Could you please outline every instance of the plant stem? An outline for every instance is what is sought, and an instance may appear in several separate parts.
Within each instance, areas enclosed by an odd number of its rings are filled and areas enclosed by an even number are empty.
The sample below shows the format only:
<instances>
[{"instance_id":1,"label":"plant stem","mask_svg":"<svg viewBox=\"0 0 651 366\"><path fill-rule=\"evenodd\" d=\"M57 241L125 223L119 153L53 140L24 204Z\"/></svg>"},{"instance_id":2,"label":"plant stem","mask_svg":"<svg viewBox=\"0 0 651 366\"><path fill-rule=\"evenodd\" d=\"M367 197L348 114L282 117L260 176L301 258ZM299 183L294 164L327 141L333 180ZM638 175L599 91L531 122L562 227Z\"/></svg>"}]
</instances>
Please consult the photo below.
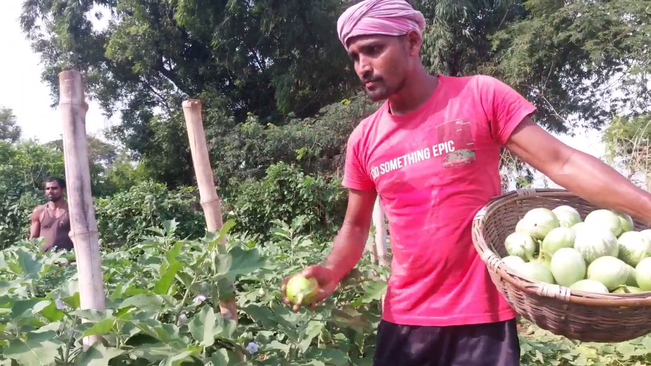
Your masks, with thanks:
<instances>
[{"instance_id":1,"label":"plant stem","mask_svg":"<svg viewBox=\"0 0 651 366\"><path fill-rule=\"evenodd\" d=\"M182 299L176 314L175 319L175 323L178 323L178 321L186 301L189 295L191 288L195 283L197 277L195 275L191 283L187 288Z\"/></svg>"},{"instance_id":2,"label":"plant stem","mask_svg":"<svg viewBox=\"0 0 651 366\"><path fill-rule=\"evenodd\" d=\"M73 337L75 336L70 336L70 338L66 346L66 349L64 357L64 362L67 364L71 363L69 361L69 360L71 349L74 343L75 338Z\"/></svg>"}]
</instances>

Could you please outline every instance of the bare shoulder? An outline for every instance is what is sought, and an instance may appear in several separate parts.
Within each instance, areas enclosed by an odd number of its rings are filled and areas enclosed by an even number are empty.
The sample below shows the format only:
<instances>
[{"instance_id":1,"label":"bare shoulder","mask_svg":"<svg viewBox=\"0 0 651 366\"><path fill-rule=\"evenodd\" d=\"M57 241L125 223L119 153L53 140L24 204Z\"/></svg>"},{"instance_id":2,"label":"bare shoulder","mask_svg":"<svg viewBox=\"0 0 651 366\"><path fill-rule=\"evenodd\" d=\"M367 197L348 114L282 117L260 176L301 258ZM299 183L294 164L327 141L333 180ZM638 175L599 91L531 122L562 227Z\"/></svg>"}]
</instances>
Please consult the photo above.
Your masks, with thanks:
<instances>
[{"instance_id":1,"label":"bare shoulder","mask_svg":"<svg viewBox=\"0 0 651 366\"><path fill-rule=\"evenodd\" d=\"M34 220L40 220L40 215L42 214L46 207L46 205L42 205L35 207L31 215L31 219Z\"/></svg>"}]
</instances>

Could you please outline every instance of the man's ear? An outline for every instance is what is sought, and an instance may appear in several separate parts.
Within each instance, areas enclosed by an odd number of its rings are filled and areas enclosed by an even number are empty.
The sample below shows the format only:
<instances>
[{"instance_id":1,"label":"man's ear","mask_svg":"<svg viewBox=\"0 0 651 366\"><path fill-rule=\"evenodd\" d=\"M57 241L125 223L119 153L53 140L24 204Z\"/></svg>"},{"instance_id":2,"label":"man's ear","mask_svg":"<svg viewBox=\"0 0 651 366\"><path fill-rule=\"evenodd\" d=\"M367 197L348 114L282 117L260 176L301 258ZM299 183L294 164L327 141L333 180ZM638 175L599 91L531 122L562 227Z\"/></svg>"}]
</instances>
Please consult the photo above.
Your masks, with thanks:
<instances>
[{"instance_id":1,"label":"man's ear","mask_svg":"<svg viewBox=\"0 0 651 366\"><path fill-rule=\"evenodd\" d=\"M410 31L406 36L407 50L410 56L418 56L420 52L422 45L423 41L421 36L418 32L414 31Z\"/></svg>"}]
</instances>

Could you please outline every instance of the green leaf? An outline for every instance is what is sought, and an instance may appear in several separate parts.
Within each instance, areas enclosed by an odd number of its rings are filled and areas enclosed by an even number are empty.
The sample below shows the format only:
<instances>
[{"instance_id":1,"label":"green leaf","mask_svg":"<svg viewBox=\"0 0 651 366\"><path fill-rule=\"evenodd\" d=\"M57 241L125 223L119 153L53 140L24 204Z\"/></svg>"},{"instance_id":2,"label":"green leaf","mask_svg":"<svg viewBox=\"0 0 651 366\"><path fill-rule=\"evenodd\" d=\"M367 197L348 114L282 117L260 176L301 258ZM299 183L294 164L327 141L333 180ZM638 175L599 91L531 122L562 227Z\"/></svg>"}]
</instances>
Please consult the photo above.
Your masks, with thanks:
<instances>
[{"instance_id":1,"label":"green leaf","mask_svg":"<svg viewBox=\"0 0 651 366\"><path fill-rule=\"evenodd\" d=\"M210 360L213 366L231 366L240 365L239 359L236 353L222 348L223 349L219 349L211 355Z\"/></svg>"},{"instance_id":2,"label":"green leaf","mask_svg":"<svg viewBox=\"0 0 651 366\"><path fill-rule=\"evenodd\" d=\"M374 300L379 301L386 291L387 287L387 282L380 280L376 280L378 281L373 281L362 286L364 291L363 299L364 303L369 303Z\"/></svg>"},{"instance_id":3,"label":"green leaf","mask_svg":"<svg viewBox=\"0 0 651 366\"><path fill-rule=\"evenodd\" d=\"M265 261L260 255L258 249L245 250L239 246L235 246L230 250L228 254L222 254L218 256L219 260L219 271L218 275L223 276L232 281L234 281L238 275L248 275L259 269L264 265Z\"/></svg>"},{"instance_id":4,"label":"green leaf","mask_svg":"<svg viewBox=\"0 0 651 366\"><path fill-rule=\"evenodd\" d=\"M116 323L116 319L106 319L101 321L94 324L83 332L83 337L94 335L102 335L111 334L112 330Z\"/></svg>"},{"instance_id":5,"label":"green leaf","mask_svg":"<svg viewBox=\"0 0 651 366\"><path fill-rule=\"evenodd\" d=\"M186 355L199 355L201 352L201 347L183 346L181 342L173 342L175 343L161 344L163 343L145 344L139 345L131 351L132 355L146 359L150 362L159 361L159 362L168 358L173 358L179 355L186 358Z\"/></svg>"},{"instance_id":6,"label":"green leaf","mask_svg":"<svg viewBox=\"0 0 651 366\"><path fill-rule=\"evenodd\" d=\"M23 274L27 275L29 278L36 279L40 278L40 274L44 267L43 263L37 260L35 254L28 252L21 248L17 251L18 259L18 263Z\"/></svg>"},{"instance_id":7,"label":"green leaf","mask_svg":"<svg viewBox=\"0 0 651 366\"><path fill-rule=\"evenodd\" d=\"M37 298L34 298L26 300L19 300L15 302L12 307L12 317L17 318L23 316L23 314L28 313L27 316L32 315L35 308L37 304L41 304L40 308L43 308L49 304L49 300L44 300Z\"/></svg>"},{"instance_id":8,"label":"green leaf","mask_svg":"<svg viewBox=\"0 0 651 366\"><path fill-rule=\"evenodd\" d=\"M40 313L44 316L51 322L56 322L60 321L64 318L65 314L64 312L58 309L56 304L54 301L50 301L50 303L41 310Z\"/></svg>"},{"instance_id":9,"label":"green leaf","mask_svg":"<svg viewBox=\"0 0 651 366\"><path fill-rule=\"evenodd\" d=\"M176 275L182 267L182 263L175 261L169 266L161 276L156 283L154 287L154 293L163 295L168 293L171 287L174 282Z\"/></svg>"},{"instance_id":10,"label":"green leaf","mask_svg":"<svg viewBox=\"0 0 651 366\"><path fill-rule=\"evenodd\" d=\"M110 348L105 347L102 343L96 343L86 351L81 353L78 357L76 361L76 366L108 366L111 359L120 355L124 353L125 351L110 347Z\"/></svg>"},{"instance_id":11,"label":"green leaf","mask_svg":"<svg viewBox=\"0 0 651 366\"><path fill-rule=\"evenodd\" d=\"M166 234L170 235L175 233L178 227L178 222L175 220L164 220L162 224L164 230Z\"/></svg>"},{"instance_id":12,"label":"green leaf","mask_svg":"<svg viewBox=\"0 0 651 366\"><path fill-rule=\"evenodd\" d=\"M214 251L218 246L222 245L222 243L226 237L228 233L236 224L234 220L229 220L224 223L222 227L217 234L213 234L214 238L213 238L208 246L208 252Z\"/></svg>"},{"instance_id":13,"label":"green leaf","mask_svg":"<svg viewBox=\"0 0 651 366\"><path fill-rule=\"evenodd\" d=\"M300 334L300 339L299 346L302 352L304 352L309 348L311 344L313 339L320 334L324 326L322 322L311 321L306 325L306 329Z\"/></svg>"},{"instance_id":14,"label":"green leaf","mask_svg":"<svg viewBox=\"0 0 651 366\"><path fill-rule=\"evenodd\" d=\"M356 310L349 307L344 307L340 309L333 309L332 314L332 321L338 326L342 328L348 327L353 329L360 333L363 333L372 331L372 327L369 321L366 316L360 312Z\"/></svg>"},{"instance_id":15,"label":"green leaf","mask_svg":"<svg viewBox=\"0 0 651 366\"><path fill-rule=\"evenodd\" d=\"M221 337L227 339L231 339L235 331L236 327L235 322L231 320L224 319L222 315L214 312L213 308L209 306L204 306L198 314L194 316L188 324L188 327L193 337L204 347L208 347L213 345L216 337Z\"/></svg>"},{"instance_id":16,"label":"green leaf","mask_svg":"<svg viewBox=\"0 0 651 366\"><path fill-rule=\"evenodd\" d=\"M17 339L13 339L9 341L9 345L4 351L3 355L8 358L15 359L20 365L49 365L53 363L59 352L58 350L64 344L58 340L56 332L52 331L47 331L43 332L37 331L27 333L25 340Z\"/></svg>"},{"instance_id":17,"label":"green leaf","mask_svg":"<svg viewBox=\"0 0 651 366\"><path fill-rule=\"evenodd\" d=\"M184 246L185 243L181 241L175 243L169 251L167 251L166 256L167 260L171 263L177 262L178 260L177 258L180 256L183 250Z\"/></svg>"},{"instance_id":18,"label":"green leaf","mask_svg":"<svg viewBox=\"0 0 651 366\"><path fill-rule=\"evenodd\" d=\"M245 312L256 322L260 324L263 328L268 329L275 329L278 325L278 320L285 322L283 319L277 319L274 313L269 308L261 306L255 305L250 305L240 309ZM291 326L291 324L285 323L287 326Z\"/></svg>"},{"instance_id":19,"label":"green leaf","mask_svg":"<svg viewBox=\"0 0 651 366\"><path fill-rule=\"evenodd\" d=\"M179 333L179 329L175 324L162 323L156 319L150 318L151 319L136 320L132 320L133 324L146 334L159 340L169 345L174 344L177 350L185 349L187 346L183 340Z\"/></svg>"},{"instance_id":20,"label":"green leaf","mask_svg":"<svg viewBox=\"0 0 651 366\"><path fill-rule=\"evenodd\" d=\"M199 314L195 315L188 325L190 331L194 338L198 341L201 346L206 347L212 346L214 344L215 336L215 329L216 316L212 308L208 306L204 306Z\"/></svg>"},{"instance_id":21,"label":"green leaf","mask_svg":"<svg viewBox=\"0 0 651 366\"><path fill-rule=\"evenodd\" d=\"M121 302L119 307L120 309L132 306L139 310L144 311L148 311L159 312L164 310L173 305L168 303L162 295L154 295L138 294L130 297Z\"/></svg>"},{"instance_id":22,"label":"green leaf","mask_svg":"<svg viewBox=\"0 0 651 366\"><path fill-rule=\"evenodd\" d=\"M312 348L305 354L306 358L311 359L315 359L320 361L327 365L344 366L349 365L349 358L346 354L341 351L337 349L331 348L317 349L319 348Z\"/></svg>"},{"instance_id":23,"label":"green leaf","mask_svg":"<svg viewBox=\"0 0 651 366\"><path fill-rule=\"evenodd\" d=\"M9 294L9 293L13 288L13 287L10 282L0 281L0 296L4 296Z\"/></svg>"},{"instance_id":24,"label":"green leaf","mask_svg":"<svg viewBox=\"0 0 651 366\"><path fill-rule=\"evenodd\" d=\"M114 316L115 310L109 308L105 310L85 309L74 310L71 314L94 323L103 321L107 319L112 319Z\"/></svg>"},{"instance_id":25,"label":"green leaf","mask_svg":"<svg viewBox=\"0 0 651 366\"><path fill-rule=\"evenodd\" d=\"M184 360L192 359L192 356L197 355L198 352L190 350L186 350L172 356L168 356L159 363L159 366L177 366L182 364Z\"/></svg>"}]
</instances>

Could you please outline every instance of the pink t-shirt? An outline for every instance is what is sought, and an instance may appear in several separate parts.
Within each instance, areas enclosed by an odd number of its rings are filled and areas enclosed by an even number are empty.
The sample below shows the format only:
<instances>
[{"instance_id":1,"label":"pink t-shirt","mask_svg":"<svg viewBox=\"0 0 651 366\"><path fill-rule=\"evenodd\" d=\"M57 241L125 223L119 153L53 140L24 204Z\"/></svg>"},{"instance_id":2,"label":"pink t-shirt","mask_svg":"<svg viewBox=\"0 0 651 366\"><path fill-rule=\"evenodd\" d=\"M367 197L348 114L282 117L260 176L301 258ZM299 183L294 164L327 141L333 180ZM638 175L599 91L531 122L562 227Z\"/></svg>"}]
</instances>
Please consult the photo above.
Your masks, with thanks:
<instances>
[{"instance_id":1,"label":"pink t-shirt","mask_svg":"<svg viewBox=\"0 0 651 366\"><path fill-rule=\"evenodd\" d=\"M395 116L389 113L387 102L375 113L362 121L350 136L348 142L343 185L353 190L377 190L389 224L391 249L393 253L392 271L386 296L383 319L400 325L443 326L488 323L512 319L516 315L491 281L485 266L472 245L471 228L474 215L492 198L502 193L499 173L500 149L523 118L535 112L535 107L507 85L490 76L450 77L439 75L439 85L429 100L418 110L405 116Z\"/></svg>"}]
</instances>

